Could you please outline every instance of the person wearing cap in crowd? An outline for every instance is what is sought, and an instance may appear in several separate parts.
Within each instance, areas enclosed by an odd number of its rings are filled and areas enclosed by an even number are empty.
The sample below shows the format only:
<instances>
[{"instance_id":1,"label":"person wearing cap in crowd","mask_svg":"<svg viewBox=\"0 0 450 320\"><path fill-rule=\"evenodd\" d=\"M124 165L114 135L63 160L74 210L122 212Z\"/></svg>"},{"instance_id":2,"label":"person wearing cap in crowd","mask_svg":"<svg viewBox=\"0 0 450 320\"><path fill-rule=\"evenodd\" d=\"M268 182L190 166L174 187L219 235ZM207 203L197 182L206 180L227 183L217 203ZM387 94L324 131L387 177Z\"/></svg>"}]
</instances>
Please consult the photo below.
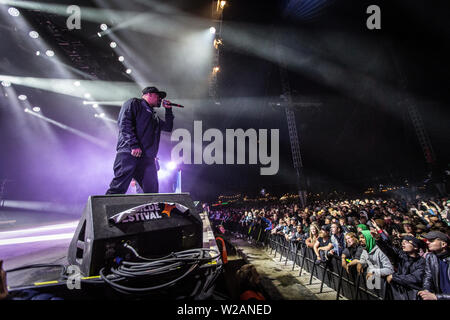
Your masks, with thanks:
<instances>
[{"instance_id":1,"label":"person wearing cap in crowd","mask_svg":"<svg viewBox=\"0 0 450 320\"><path fill-rule=\"evenodd\" d=\"M386 237L380 237L376 242L379 247L397 266L396 272L386 277L386 280L390 285L391 290L394 300L416 300L418 291L421 289L425 268L425 259L419 255L420 249L422 245L422 241L411 235L404 235L401 244L402 250L394 246L388 241Z\"/></svg>"},{"instance_id":2,"label":"person wearing cap in crowd","mask_svg":"<svg viewBox=\"0 0 450 320\"><path fill-rule=\"evenodd\" d=\"M423 290L417 294L424 300L450 300L450 257L449 244L450 240L447 235L439 231L431 231L423 237L427 240L428 248L431 252L426 256L425 271L425 275L423 281Z\"/></svg>"},{"instance_id":3,"label":"person wearing cap in crowd","mask_svg":"<svg viewBox=\"0 0 450 320\"><path fill-rule=\"evenodd\" d=\"M295 232L297 224L297 219L295 217L291 217L289 223L288 227L289 229L289 233L294 232Z\"/></svg>"},{"instance_id":4,"label":"person wearing cap in crowd","mask_svg":"<svg viewBox=\"0 0 450 320\"><path fill-rule=\"evenodd\" d=\"M142 188L144 193L158 193L159 190L157 172L158 166L156 159L159 147L160 137L161 131L171 132L173 128L173 122L174 116L170 105L170 101L163 100L166 96L165 92L159 90L155 87L147 87L142 90L142 98L133 98L126 101L121 108L118 119L119 133L114 164L114 177L111 182L106 194L125 194L133 177ZM155 109L160 107L162 100L162 104L165 109L165 120L160 119L156 113Z\"/></svg>"},{"instance_id":5,"label":"person wearing cap in crowd","mask_svg":"<svg viewBox=\"0 0 450 320\"><path fill-rule=\"evenodd\" d=\"M329 257L327 257L329 252L333 247L330 236L329 235L329 229L327 225L323 225L320 230L318 239L316 241L313 248L317 258L316 263L323 263L327 261Z\"/></svg>"}]
</instances>

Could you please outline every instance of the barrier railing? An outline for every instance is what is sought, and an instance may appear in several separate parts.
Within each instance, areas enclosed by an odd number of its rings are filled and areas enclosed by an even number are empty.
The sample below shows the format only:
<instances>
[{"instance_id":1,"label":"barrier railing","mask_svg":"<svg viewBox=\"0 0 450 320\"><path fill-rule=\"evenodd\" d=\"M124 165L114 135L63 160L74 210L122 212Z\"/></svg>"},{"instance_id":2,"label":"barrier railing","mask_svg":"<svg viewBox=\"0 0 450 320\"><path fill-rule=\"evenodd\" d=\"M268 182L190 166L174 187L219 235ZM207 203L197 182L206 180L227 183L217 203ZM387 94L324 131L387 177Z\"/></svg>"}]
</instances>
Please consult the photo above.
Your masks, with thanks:
<instances>
[{"instance_id":1,"label":"barrier railing","mask_svg":"<svg viewBox=\"0 0 450 320\"><path fill-rule=\"evenodd\" d=\"M252 240L257 244L262 245L275 259L279 256L278 261L282 262L284 257L284 264L287 265L288 261L292 261L292 272L296 266L300 267L299 276L301 276L304 270L310 273L309 284L312 284L314 276L321 281L320 290L322 294L324 284L336 291L336 300L339 300L341 296L354 300L383 300L386 283L384 279L380 279L378 288L366 281L366 272L358 273L355 268L351 268L349 273L342 267L341 258L334 255L330 256L326 262L317 264L314 250L310 248L303 242L288 241L283 235L275 234L271 234L270 231L265 231L261 224L251 224L247 225L239 223L234 223L230 221L223 222L225 228L230 231L239 233L248 240Z\"/></svg>"},{"instance_id":2,"label":"barrier railing","mask_svg":"<svg viewBox=\"0 0 450 320\"><path fill-rule=\"evenodd\" d=\"M355 269L350 269L350 274L342 267L341 258L336 256L330 256L326 262L317 264L315 252L312 248L308 248L304 242L295 242L286 240L284 235L270 234L268 244L265 250L270 250L270 254L275 253L275 259L278 252L280 255L280 261L285 257L285 265L287 265L288 260L292 261L292 270L294 270L296 265L300 267L299 276L301 276L304 270L310 273L310 277L309 284L311 284L314 276L320 280L320 293L322 293L324 284L336 291L336 300L339 300L340 296L355 300L383 300L382 295L384 284L381 279L379 289L374 288L372 289L367 286L366 273L357 273Z\"/></svg>"}]
</instances>

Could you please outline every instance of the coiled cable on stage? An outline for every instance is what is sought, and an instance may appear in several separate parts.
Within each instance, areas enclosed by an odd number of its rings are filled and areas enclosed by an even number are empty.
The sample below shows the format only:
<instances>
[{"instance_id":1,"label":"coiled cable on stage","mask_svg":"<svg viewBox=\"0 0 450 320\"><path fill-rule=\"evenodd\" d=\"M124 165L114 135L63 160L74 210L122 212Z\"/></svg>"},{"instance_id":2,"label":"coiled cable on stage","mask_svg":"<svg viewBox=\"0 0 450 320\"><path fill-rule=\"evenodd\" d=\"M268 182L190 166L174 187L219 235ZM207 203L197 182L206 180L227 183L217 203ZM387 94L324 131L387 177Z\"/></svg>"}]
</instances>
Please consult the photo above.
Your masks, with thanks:
<instances>
[{"instance_id":1,"label":"coiled cable on stage","mask_svg":"<svg viewBox=\"0 0 450 320\"><path fill-rule=\"evenodd\" d=\"M132 252L137 260L142 260L137 262L123 260L115 266L102 268L99 273L100 279L80 279L81 283L99 284L106 283L118 292L125 294L143 294L150 293L158 289L168 288L189 275L202 265L214 261L220 257L220 252L214 249L208 249L204 248L192 249L172 253L166 256L156 259L151 259L140 256L136 250L129 244L124 244L124 247ZM60 264L34 264L20 267L9 270L6 273L34 268L51 268L58 267L62 268L61 275L61 280L67 280L67 266ZM162 279L167 281L147 287L131 286L131 282L145 283L156 283ZM208 283L213 282L221 270L220 266L209 278Z\"/></svg>"},{"instance_id":2,"label":"coiled cable on stage","mask_svg":"<svg viewBox=\"0 0 450 320\"><path fill-rule=\"evenodd\" d=\"M127 244L123 246L130 250L134 254L136 258L144 261L140 262L121 261L117 267L114 266L109 268L110 273L106 274L107 268L103 267L100 271L100 278L117 291L126 294L142 294L149 293L155 290L169 287L186 277L203 264L213 261L221 256L217 250L203 248L193 249L172 253L162 258L156 259L151 259L140 256L134 248ZM167 276L166 282L147 287L131 286L128 282L138 280L141 284L144 280L147 282L159 280L161 276ZM127 282L126 286L123 282ZM172 273L175 276L171 277ZM159 276L158 279L154 276Z\"/></svg>"}]
</instances>

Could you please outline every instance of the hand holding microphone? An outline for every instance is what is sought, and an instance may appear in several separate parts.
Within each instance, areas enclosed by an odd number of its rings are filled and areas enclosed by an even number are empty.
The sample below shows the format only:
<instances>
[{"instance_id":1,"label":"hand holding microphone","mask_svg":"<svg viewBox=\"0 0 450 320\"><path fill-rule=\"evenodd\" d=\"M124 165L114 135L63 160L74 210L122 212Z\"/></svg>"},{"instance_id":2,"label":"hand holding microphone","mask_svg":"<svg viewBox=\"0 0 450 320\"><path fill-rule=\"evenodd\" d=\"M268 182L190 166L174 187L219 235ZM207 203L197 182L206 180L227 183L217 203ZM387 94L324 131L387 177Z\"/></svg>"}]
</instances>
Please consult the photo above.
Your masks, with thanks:
<instances>
[{"instance_id":1,"label":"hand holding microphone","mask_svg":"<svg viewBox=\"0 0 450 320\"><path fill-rule=\"evenodd\" d=\"M163 100L162 103L163 107L168 108L175 107L184 108L184 106L179 104L172 103L168 100Z\"/></svg>"}]
</instances>

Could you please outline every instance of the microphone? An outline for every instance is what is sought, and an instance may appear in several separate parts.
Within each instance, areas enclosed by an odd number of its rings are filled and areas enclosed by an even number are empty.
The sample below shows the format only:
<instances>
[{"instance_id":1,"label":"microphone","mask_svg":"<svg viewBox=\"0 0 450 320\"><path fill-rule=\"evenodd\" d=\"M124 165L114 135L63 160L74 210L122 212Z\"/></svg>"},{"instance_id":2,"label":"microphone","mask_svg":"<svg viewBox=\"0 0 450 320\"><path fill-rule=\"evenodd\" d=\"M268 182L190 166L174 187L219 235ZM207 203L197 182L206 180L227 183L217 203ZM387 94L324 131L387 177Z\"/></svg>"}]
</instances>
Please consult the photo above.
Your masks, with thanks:
<instances>
[{"instance_id":1,"label":"microphone","mask_svg":"<svg viewBox=\"0 0 450 320\"><path fill-rule=\"evenodd\" d=\"M175 107L184 108L184 106L182 105L169 102L168 104L167 102L167 105ZM162 101L164 102L168 101L166 100Z\"/></svg>"}]
</instances>

